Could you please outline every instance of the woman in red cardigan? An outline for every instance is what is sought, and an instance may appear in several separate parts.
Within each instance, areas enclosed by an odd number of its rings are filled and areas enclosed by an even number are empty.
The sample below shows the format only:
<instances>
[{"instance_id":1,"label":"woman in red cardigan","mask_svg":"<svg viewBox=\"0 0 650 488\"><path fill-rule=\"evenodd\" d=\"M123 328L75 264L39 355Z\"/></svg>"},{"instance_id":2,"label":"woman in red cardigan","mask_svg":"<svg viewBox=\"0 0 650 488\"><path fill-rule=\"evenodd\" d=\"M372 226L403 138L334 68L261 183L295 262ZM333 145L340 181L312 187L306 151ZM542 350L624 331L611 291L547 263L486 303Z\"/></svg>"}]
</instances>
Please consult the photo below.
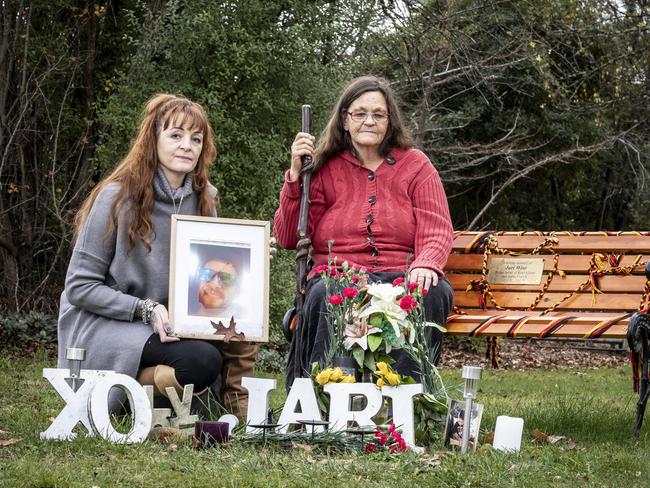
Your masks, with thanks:
<instances>
[{"instance_id":1,"label":"woman in red cardigan","mask_svg":"<svg viewBox=\"0 0 650 488\"><path fill-rule=\"evenodd\" d=\"M389 282L407 272L409 281L418 282L427 292L424 305L427 320L444 325L453 303L453 291L443 272L451 248L453 232L446 196L437 171L424 153L412 147L412 141L404 125L394 94L386 80L372 76L364 76L351 81L340 96L318 144L313 136L301 132L296 135L291 151L292 159L280 196L280 205L275 214L274 233L279 244L286 249L295 249L301 192L300 173L302 155L314 158L314 172L311 185L308 233L311 237L314 267L328 262L328 241L333 240L332 255L338 262L366 268L371 282ZM330 342L326 319L325 286L313 270L308 277L304 307L305 323L291 341L301 340L300 357L296 357L293 342L287 366L287 387L293 382L294 363L298 360L304 376L308 376L313 362L323 360ZM401 350L393 352L396 372L419 377L414 364ZM431 352L437 361L441 351L442 333L431 328Z\"/></svg>"}]
</instances>

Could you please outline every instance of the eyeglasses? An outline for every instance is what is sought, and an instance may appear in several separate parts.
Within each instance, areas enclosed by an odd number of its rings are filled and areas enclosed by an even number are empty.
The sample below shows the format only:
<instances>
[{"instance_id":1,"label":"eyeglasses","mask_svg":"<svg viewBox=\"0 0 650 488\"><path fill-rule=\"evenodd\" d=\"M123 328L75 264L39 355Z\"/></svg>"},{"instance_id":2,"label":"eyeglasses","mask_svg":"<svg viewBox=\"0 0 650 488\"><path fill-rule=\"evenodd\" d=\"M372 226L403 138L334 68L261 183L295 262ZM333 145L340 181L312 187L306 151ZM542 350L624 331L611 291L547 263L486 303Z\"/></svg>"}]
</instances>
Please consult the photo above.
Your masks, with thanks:
<instances>
[{"instance_id":1,"label":"eyeglasses","mask_svg":"<svg viewBox=\"0 0 650 488\"><path fill-rule=\"evenodd\" d=\"M218 279L218 283L224 286L230 286L234 284L236 280L236 275L231 274L226 272L216 271L210 268L202 268L199 274L199 280L202 282L208 282L212 281L216 278Z\"/></svg>"},{"instance_id":2,"label":"eyeglasses","mask_svg":"<svg viewBox=\"0 0 650 488\"><path fill-rule=\"evenodd\" d=\"M384 123L388 120L389 114L381 112L371 113L366 112L362 111L358 111L354 112L348 112L348 114L352 120L358 123L362 123L366 121L368 117L371 117L375 122L379 124Z\"/></svg>"}]
</instances>

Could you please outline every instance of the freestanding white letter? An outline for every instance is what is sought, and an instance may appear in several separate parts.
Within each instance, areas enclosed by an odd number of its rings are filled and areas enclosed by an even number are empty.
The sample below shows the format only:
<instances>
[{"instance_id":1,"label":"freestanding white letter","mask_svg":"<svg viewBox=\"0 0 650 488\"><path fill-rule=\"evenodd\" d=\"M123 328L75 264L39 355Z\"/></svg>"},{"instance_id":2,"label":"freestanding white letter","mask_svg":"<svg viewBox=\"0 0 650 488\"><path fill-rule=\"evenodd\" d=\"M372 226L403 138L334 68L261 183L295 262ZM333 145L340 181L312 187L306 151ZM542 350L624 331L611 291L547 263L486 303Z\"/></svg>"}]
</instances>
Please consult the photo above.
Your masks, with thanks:
<instances>
[{"instance_id":1,"label":"freestanding white letter","mask_svg":"<svg viewBox=\"0 0 650 488\"><path fill-rule=\"evenodd\" d=\"M243 377L241 382L242 386L248 390L249 394L249 400L247 412L247 422L246 433L259 433L260 429L250 427L250 425L266 424L269 398L270 391L275 389L278 381L274 379L268 379L249 377Z\"/></svg>"},{"instance_id":2,"label":"freestanding white letter","mask_svg":"<svg viewBox=\"0 0 650 488\"><path fill-rule=\"evenodd\" d=\"M373 383L329 383L324 386L324 391L330 394L329 427L332 431L348 429L348 421L354 421L360 426L374 426L375 424L372 419L379 411L382 405L382 396L380 391ZM350 409L350 399L352 395L362 395L366 397L367 403L366 407L360 411L354 411Z\"/></svg>"},{"instance_id":3,"label":"freestanding white letter","mask_svg":"<svg viewBox=\"0 0 650 488\"><path fill-rule=\"evenodd\" d=\"M407 384L394 387L382 386L382 394L392 399L393 415L393 421L396 427L401 429L402 436L408 447L417 452L423 452L424 448L415 445L414 413L413 400L413 396L423 393L423 388L422 384Z\"/></svg>"},{"instance_id":4,"label":"freestanding white letter","mask_svg":"<svg viewBox=\"0 0 650 488\"><path fill-rule=\"evenodd\" d=\"M286 433L289 427L289 424L296 423L300 420L313 421L322 421L317 401L312 382L310 378L296 378L292 385L284 406L278 423L280 423L279 432ZM324 426L313 426L313 432L323 432ZM299 403L301 412L295 412Z\"/></svg>"},{"instance_id":5,"label":"freestanding white letter","mask_svg":"<svg viewBox=\"0 0 650 488\"><path fill-rule=\"evenodd\" d=\"M101 437L115 443L138 443L144 441L151 429L152 419L152 413L148 398L144 389L136 380L126 374L112 374L98 381L93 389L90 397L89 408L94 429ZM108 396L112 387L122 387L130 403L132 414L132 427L128 433L122 434L116 431L111 422L108 406Z\"/></svg>"},{"instance_id":6,"label":"freestanding white letter","mask_svg":"<svg viewBox=\"0 0 650 488\"><path fill-rule=\"evenodd\" d=\"M67 369L44 368L43 377L47 379L66 403L64 407L46 431L40 433L40 438L44 440L48 439L67 440L74 439L77 435L72 431L80 421L89 435L93 435L93 427L89 415L88 401L91 393L96 383L106 376L114 374L114 371L80 370L80 377L83 381L76 392L68 384L65 379L71 372Z\"/></svg>"}]
</instances>

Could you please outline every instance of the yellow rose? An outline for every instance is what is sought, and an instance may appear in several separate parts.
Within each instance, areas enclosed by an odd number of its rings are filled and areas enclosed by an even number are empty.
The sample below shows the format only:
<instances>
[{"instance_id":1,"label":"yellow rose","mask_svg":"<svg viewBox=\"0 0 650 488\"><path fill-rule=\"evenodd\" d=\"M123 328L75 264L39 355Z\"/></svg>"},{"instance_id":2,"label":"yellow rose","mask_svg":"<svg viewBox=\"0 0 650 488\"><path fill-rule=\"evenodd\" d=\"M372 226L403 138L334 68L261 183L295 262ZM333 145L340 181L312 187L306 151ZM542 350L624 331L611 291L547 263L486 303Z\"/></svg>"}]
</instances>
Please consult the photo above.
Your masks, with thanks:
<instances>
[{"instance_id":1,"label":"yellow rose","mask_svg":"<svg viewBox=\"0 0 650 488\"><path fill-rule=\"evenodd\" d=\"M341 378L340 383L355 383L356 381L354 375L348 374L349 375L345 375Z\"/></svg>"},{"instance_id":2,"label":"yellow rose","mask_svg":"<svg viewBox=\"0 0 650 488\"><path fill-rule=\"evenodd\" d=\"M381 387L385 385L385 382L383 378L379 378L376 383L377 387L381 388Z\"/></svg>"},{"instance_id":3,"label":"yellow rose","mask_svg":"<svg viewBox=\"0 0 650 488\"><path fill-rule=\"evenodd\" d=\"M331 368L327 368L321 372L316 376L316 382L320 385L324 385L328 383L329 383L332 372L333 372Z\"/></svg>"},{"instance_id":4,"label":"yellow rose","mask_svg":"<svg viewBox=\"0 0 650 488\"><path fill-rule=\"evenodd\" d=\"M337 368L334 368L329 379L330 382L337 382L342 378L343 374L343 373L340 367L335 367Z\"/></svg>"},{"instance_id":5,"label":"yellow rose","mask_svg":"<svg viewBox=\"0 0 650 488\"><path fill-rule=\"evenodd\" d=\"M386 376L389 372L387 363L383 362L378 362L376 365L378 369L379 370L374 373L384 376Z\"/></svg>"},{"instance_id":6,"label":"yellow rose","mask_svg":"<svg viewBox=\"0 0 650 488\"><path fill-rule=\"evenodd\" d=\"M389 372L385 377L385 378L391 386L394 386L399 384L400 382L400 378L398 374L391 372Z\"/></svg>"}]
</instances>

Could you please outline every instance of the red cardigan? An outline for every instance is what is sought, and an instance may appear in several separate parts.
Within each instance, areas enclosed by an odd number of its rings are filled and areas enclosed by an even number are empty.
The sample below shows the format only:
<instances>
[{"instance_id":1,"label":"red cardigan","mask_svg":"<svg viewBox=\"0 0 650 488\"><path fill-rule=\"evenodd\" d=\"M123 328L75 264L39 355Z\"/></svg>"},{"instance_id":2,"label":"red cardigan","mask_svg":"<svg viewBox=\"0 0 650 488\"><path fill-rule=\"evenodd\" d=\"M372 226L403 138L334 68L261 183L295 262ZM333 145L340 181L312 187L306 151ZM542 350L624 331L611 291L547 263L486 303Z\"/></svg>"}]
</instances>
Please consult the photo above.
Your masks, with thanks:
<instances>
[{"instance_id":1,"label":"red cardigan","mask_svg":"<svg viewBox=\"0 0 650 488\"><path fill-rule=\"evenodd\" d=\"M329 161L313 176L310 191L310 207L307 234L311 236L313 248L311 253L315 267L328 261L328 240L333 240L332 256L339 265L345 261L352 265L362 266L372 272L383 271L406 271L409 254L413 255L407 269L421 267L433 269L441 276L452 246L453 232L447 200L439 175L425 154L415 149L393 149L390 156L373 172L366 168L347 150ZM300 180L288 182L288 170L280 196L280 205L275 214L274 233L279 245L286 249L296 249L301 190Z\"/></svg>"}]
</instances>

